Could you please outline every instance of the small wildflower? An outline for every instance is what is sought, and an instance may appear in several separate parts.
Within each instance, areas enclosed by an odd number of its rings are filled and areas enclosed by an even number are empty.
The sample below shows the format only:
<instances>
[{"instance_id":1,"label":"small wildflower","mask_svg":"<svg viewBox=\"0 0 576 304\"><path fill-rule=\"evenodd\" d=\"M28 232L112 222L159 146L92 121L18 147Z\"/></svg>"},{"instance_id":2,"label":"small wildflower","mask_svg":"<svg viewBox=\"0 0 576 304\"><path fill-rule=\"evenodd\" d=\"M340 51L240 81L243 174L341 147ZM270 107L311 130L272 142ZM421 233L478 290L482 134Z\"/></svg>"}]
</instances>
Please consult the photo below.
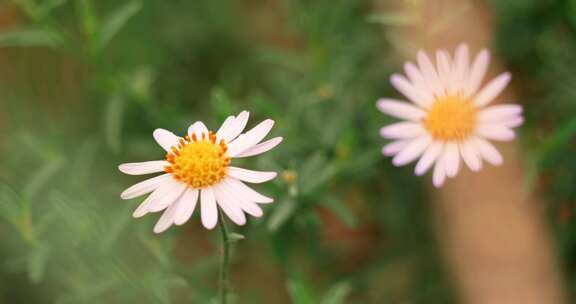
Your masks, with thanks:
<instances>
[{"instance_id":1,"label":"small wildflower","mask_svg":"<svg viewBox=\"0 0 576 304\"><path fill-rule=\"evenodd\" d=\"M494 165L500 165L503 161L501 154L488 140L509 141L515 138L514 129L523 123L522 110L521 105L511 104L487 106L504 90L511 78L510 73L503 73L481 88L489 63L489 52L483 49L470 65L468 45L462 44L457 48L453 61L446 50L436 51L436 67L422 50L417 55L418 67L410 62L405 64L406 77L395 73L391 78L391 84L413 103L385 98L378 101L377 106L380 111L406 121L393 124L382 128L379 133L385 138L395 140L383 148L383 155L394 156L393 165L402 166L419 159L415 169L415 175L424 175L434 164L433 183L436 187L442 186L447 177L455 177L459 171L461 158L473 172L482 168L482 159Z\"/></svg>"},{"instance_id":2,"label":"small wildflower","mask_svg":"<svg viewBox=\"0 0 576 304\"><path fill-rule=\"evenodd\" d=\"M262 183L275 178L277 172L259 172L231 166L231 161L235 158L249 157L263 153L275 147L283 140L279 137L260 143L273 127L275 121L267 119L246 133L242 133L248 121L249 113L245 110L237 116L229 116L216 133L210 132L200 120L191 125L183 138L163 129L155 129L153 136L159 145L167 152L165 160L121 164L118 169L125 174L136 175L164 172L164 174L147 180L130 187L121 194L121 199L130 199L151 193L135 211L132 216L139 218L151 212L163 212L153 231L160 234L173 224L182 225L190 218L198 201L200 201L201 222L208 229L214 228L218 220L218 205L235 224L242 225L246 223L245 213L258 217L262 216L263 212L259 205L273 202L273 199L265 196L248 187L245 183Z\"/></svg>"}]
</instances>

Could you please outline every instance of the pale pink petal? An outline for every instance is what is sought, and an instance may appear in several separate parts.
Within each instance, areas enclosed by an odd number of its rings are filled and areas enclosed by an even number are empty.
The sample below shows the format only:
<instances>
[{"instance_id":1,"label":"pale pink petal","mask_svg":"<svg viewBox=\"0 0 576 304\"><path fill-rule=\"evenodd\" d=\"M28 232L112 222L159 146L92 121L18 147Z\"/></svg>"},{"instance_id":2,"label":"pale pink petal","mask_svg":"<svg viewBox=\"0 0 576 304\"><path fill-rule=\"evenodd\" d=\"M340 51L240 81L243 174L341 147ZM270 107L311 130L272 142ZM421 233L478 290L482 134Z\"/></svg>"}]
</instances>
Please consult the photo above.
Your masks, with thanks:
<instances>
[{"instance_id":1,"label":"pale pink petal","mask_svg":"<svg viewBox=\"0 0 576 304\"><path fill-rule=\"evenodd\" d=\"M139 206L133 213L133 217L137 218L141 217L150 212L150 207L160 200L161 200L178 186L179 182L174 179L170 175L170 178L165 179Z\"/></svg>"},{"instance_id":2,"label":"pale pink petal","mask_svg":"<svg viewBox=\"0 0 576 304\"><path fill-rule=\"evenodd\" d=\"M176 204L178 205L176 213L174 217L174 223L177 225L182 225L187 222L192 215L196 206L198 200L199 194L199 189L188 188L180 198Z\"/></svg>"},{"instance_id":3,"label":"pale pink petal","mask_svg":"<svg viewBox=\"0 0 576 304\"><path fill-rule=\"evenodd\" d=\"M491 143L486 140L479 138L470 139L476 150L485 160L493 165L497 166L503 164L503 159L500 153Z\"/></svg>"},{"instance_id":4,"label":"pale pink petal","mask_svg":"<svg viewBox=\"0 0 576 304\"><path fill-rule=\"evenodd\" d=\"M247 182L252 183L262 183L273 179L277 176L277 172L271 172L257 171L251 170L235 167L228 167L227 172L228 176Z\"/></svg>"},{"instance_id":5,"label":"pale pink petal","mask_svg":"<svg viewBox=\"0 0 576 304\"><path fill-rule=\"evenodd\" d=\"M445 162L444 157L441 155L436 162L435 167L433 173L433 182L434 186L438 188L442 186L444 183L446 179L446 175Z\"/></svg>"},{"instance_id":6,"label":"pale pink petal","mask_svg":"<svg viewBox=\"0 0 576 304\"><path fill-rule=\"evenodd\" d=\"M444 162L446 173L448 177L455 177L459 171L460 163L460 156L459 151L458 144L454 142L450 142L446 144L444 154Z\"/></svg>"},{"instance_id":7,"label":"pale pink petal","mask_svg":"<svg viewBox=\"0 0 576 304\"><path fill-rule=\"evenodd\" d=\"M494 79L489 83L476 95L475 99L475 103L478 107L482 107L488 104L494 100L505 88L511 80L511 73L505 72Z\"/></svg>"},{"instance_id":8,"label":"pale pink petal","mask_svg":"<svg viewBox=\"0 0 576 304\"><path fill-rule=\"evenodd\" d=\"M428 147L432 143L432 138L428 135L423 135L411 141L411 143L398 153L393 159L393 164L396 166L402 166L407 164L417 159Z\"/></svg>"},{"instance_id":9,"label":"pale pink petal","mask_svg":"<svg viewBox=\"0 0 576 304\"><path fill-rule=\"evenodd\" d=\"M197 121L189 127L188 132L188 134L191 138L194 133L198 139L201 139L202 138L202 134L206 134L203 136L207 136L209 130L208 129L205 124L201 121Z\"/></svg>"},{"instance_id":10,"label":"pale pink petal","mask_svg":"<svg viewBox=\"0 0 576 304\"><path fill-rule=\"evenodd\" d=\"M445 50L438 50L436 55L437 59L437 69L439 78L444 88L448 91L450 91L452 84L451 65L451 61L448 52Z\"/></svg>"},{"instance_id":11,"label":"pale pink petal","mask_svg":"<svg viewBox=\"0 0 576 304\"><path fill-rule=\"evenodd\" d=\"M226 143L227 143L236 138L243 131L247 124L249 117L249 111L242 111L225 130L217 132L217 137L220 139L224 139Z\"/></svg>"},{"instance_id":12,"label":"pale pink petal","mask_svg":"<svg viewBox=\"0 0 576 304\"><path fill-rule=\"evenodd\" d=\"M482 123L488 123L499 122L513 119L521 115L523 110L522 106L514 104L504 104L502 105L496 105L485 108L478 113L478 121Z\"/></svg>"},{"instance_id":13,"label":"pale pink petal","mask_svg":"<svg viewBox=\"0 0 576 304\"><path fill-rule=\"evenodd\" d=\"M474 61L471 68L465 92L466 96L471 96L475 94L478 90L485 76L488 66L490 58L489 52L485 48L479 52Z\"/></svg>"},{"instance_id":14,"label":"pale pink petal","mask_svg":"<svg viewBox=\"0 0 576 304\"><path fill-rule=\"evenodd\" d=\"M406 74L414 86L422 95L423 99L422 101L418 100L418 106L424 108L428 108L434 100L434 94L432 90L427 83L419 69L411 62L407 62L404 67Z\"/></svg>"},{"instance_id":15,"label":"pale pink petal","mask_svg":"<svg viewBox=\"0 0 576 304\"><path fill-rule=\"evenodd\" d=\"M228 146L228 155L234 157L255 145L259 143L270 131L274 124L274 120L268 119L259 124L248 132L241 135L231 142Z\"/></svg>"},{"instance_id":16,"label":"pale pink petal","mask_svg":"<svg viewBox=\"0 0 576 304\"><path fill-rule=\"evenodd\" d=\"M510 129L500 124L481 124L477 126L476 133L482 137L493 140L500 141L509 141L515 139L515 132Z\"/></svg>"},{"instance_id":17,"label":"pale pink petal","mask_svg":"<svg viewBox=\"0 0 576 304\"><path fill-rule=\"evenodd\" d=\"M160 218L154 227L153 231L158 234L163 232L169 228L174 222L174 218L176 214L177 208L177 203L173 203L175 204L172 204L165 210Z\"/></svg>"},{"instance_id":18,"label":"pale pink petal","mask_svg":"<svg viewBox=\"0 0 576 304\"><path fill-rule=\"evenodd\" d=\"M252 147L247 149L243 152L235 156L235 158L249 157L252 156L258 155L268 151L272 149L282 142L284 138L280 137L277 137L253 146Z\"/></svg>"},{"instance_id":19,"label":"pale pink petal","mask_svg":"<svg viewBox=\"0 0 576 304\"><path fill-rule=\"evenodd\" d=\"M157 189L161 185L169 179L171 179L171 174L162 174L164 175L157 176L136 184L130 187L121 193L120 197L125 200L130 199L144 195L149 193Z\"/></svg>"},{"instance_id":20,"label":"pale pink petal","mask_svg":"<svg viewBox=\"0 0 576 304\"><path fill-rule=\"evenodd\" d=\"M431 167L438 158L443 150L443 143L439 142L435 142L428 146L426 150L418 162L415 168L415 174L418 176L425 174Z\"/></svg>"},{"instance_id":21,"label":"pale pink petal","mask_svg":"<svg viewBox=\"0 0 576 304\"><path fill-rule=\"evenodd\" d=\"M244 213L241 209L237 204L237 200L232 198L225 192L221 190L221 185L218 184L213 186L214 193L216 200L218 204L227 216L236 224L240 226L246 224L246 217Z\"/></svg>"},{"instance_id":22,"label":"pale pink petal","mask_svg":"<svg viewBox=\"0 0 576 304\"><path fill-rule=\"evenodd\" d=\"M263 195L257 192L239 180L229 177L223 178L223 182L235 193L249 201L252 201L257 203L264 204L272 203L274 200L271 198Z\"/></svg>"},{"instance_id":23,"label":"pale pink petal","mask_svg":"<svg viewBox=\"0 0 576 304\"><path fill-rule=\"evenodd\" d=\"M232 200L236 205L238 207L247 213L255 217L260 217L264 214L262 208L252 201L246 198L242 193L234 192L233 188L231 188L229 184L224 182L218 186L220 191L222 192L230 198L232 198Z\"/></svg>"},{"instance_id":24,"label":"pale pink petal","mask_svg":"<svg viewBox=\"0 0 576 304\"><path fill-rule=\"evenodd\" d=\"M411 141L410 139L406 140L398 140L390 143L383 147L382 151L383 155L388 156L392 156L396 154L406 147Z\"/></svg>"},{"instance_id":25,"label":"pale pink petal","mask_svg":"<svg viewBox=\"0 0 576 304\"><path fill-rule=\"evenodd\" d=\"M180 138L171 132L164 129L156 129L153 133L153 137L157 142L165 151L169 152L173 146L178 146L179 140Z\"/></svg>"},{"instance_id":26,"label":"pale pink petal","mask_svg":"<svg viewBox=\"0 0 576 304\"><path fill-rule=\"evenodd\" d=\"M524 118L522 117L517 117L512 119L500 122L501 125L505 127L511 128L515 128L521 126L524 122Z\"/></svg>"},{"instance_id":27,"label":"pale pink petal","mask_svg":"<svg viewBox=\"0 0 576 304\"><path fill-rule=\"evenodd\" d=\"M444 89L439 78L434 66L429 58L424 51L418 51L417 58L420 69L425 80L434 95L444 95Z\"/></svg>"},{"instance_id":28,"label":"pale pink petal","mask_svg":"<svg viewBox=\"0 0 576 304\"><path fill-rule=\"evenodd\" d=\"M186 190L187 186L185 183L177 182L175 187L174 187L168 192L163 196L159 198L153 202L149 204L149 212L157 212L161 211L165 209L177 200L183 193Z\"/></svg>"},{"instance_id":29,"label":"pale pink petal","mask_svg":"<svg viewBox=\"0 0 576 304\"><path fill-rule=\"evenodd\" d=\"M404 139L413 138L425 134L425 130L420 123L408 122L401 122L386 126L380 129L380 133L382 137L389 139Z\"/></svg>"},{"instance_id":30,"label":"pale pink petal","mask_svg":"<svg viewBox=\"0 0 576 304\"><path fill-rule=\"evenodd\" d=\"M218 211L214 194L213 189L209 187L200 190L201 214L201 221L204 227L210 230L214 228L218 221Z\"/></svg>"},{"instance_id":31,"label":"pale pink petal","mask_svg":"<svg viewBox=\"0 0 576 304\"><path fill-rule=\"evenodd\" d=\"M118 167L120 171L126 174L133 175L143 175L147 174L160 172L164 171L164 168L170 164L166 161L161 160L157 161L151 161L135 163L128 163L122 164Z\"/></svg>"},{"instance_id":32,"label":"pale pink petal","mask_svg":"<svg viewBox=\"0 0 576 304\"><path fill-rule=\"evenodd\" d=\"M467 81L469 65L469 50L468 45L464 44L460 44L457 48L455 54L455 69L454 73L455 89L463 93L464 92Z\"/></svg>"},{"instance_id":33,"label":"pale pink petal","mask_svg":"<svg viewBox=\"0 0 576 304\"><path fill-rule=\"evenodd\" d=\"M468 167L473 171L479 171L482 167L482 162L480 157L474 146L474 145L467 141L468 142L460 143L460 145L459 145L462 158Z\"/></svg>"},{"instance_id":34,"label":"pale pink petal","mask_svg":"<svg viewBox=\"0 0 576 304\"><path fill-rule=\"evenodd\" d=\"M383 98L383 99L378 100L377 105L378 109L382 112L395 117L403 119L416 121L421 119L426 116L426 112L419 108L408 103L392 99Z\"/></svg>"},{"instance_id":35,"label":"pale pink petal","mask_svg":"<svg viewBox=\"0 0 576 304\"><path fill-rule=\"evenodd\" d=\"M391 75L390 83L401 93L408 98L408 99L416 104L426 103L427 99L426 94L419 90L412 84L403 76L398 74Z\"/></svg>"},{"instance_id":36,"label":"pale pink petal","mask_svg":"<svg viewBox=\"0 0 576 304\"><path fill-rule=\"evenodd\" d=\"M222 124L220 128L219 128L216 133L218 139L223 138L223 135L229 132L230 132L231 128L234 124L236 120L236 117L233 115L229 115Z\"/></svg>"}]
</instances>

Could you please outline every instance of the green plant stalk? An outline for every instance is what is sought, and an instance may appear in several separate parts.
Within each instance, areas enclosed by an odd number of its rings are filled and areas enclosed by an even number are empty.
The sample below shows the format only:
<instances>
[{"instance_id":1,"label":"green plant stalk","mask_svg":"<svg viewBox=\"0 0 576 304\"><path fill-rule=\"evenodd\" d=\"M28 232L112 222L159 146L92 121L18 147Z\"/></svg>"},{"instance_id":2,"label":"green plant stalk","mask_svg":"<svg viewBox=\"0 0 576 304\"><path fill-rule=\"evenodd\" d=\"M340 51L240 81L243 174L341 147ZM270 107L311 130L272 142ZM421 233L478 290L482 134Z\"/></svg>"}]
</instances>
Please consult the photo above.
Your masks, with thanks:
<instances>
[{"instance_id":1,"label":"green plant stalk","mask_svg":"<svg viewBox=\"0 0 576 304\"><path fill-rule=\"evenodd\" d=\"M220 271L219 286L219 296L221 304L226 304L227 302L228 292L230 287L229 276L229 265L230 245L230 241L228 236L228 232L223 214L219 209L219 222L221 234L222 250L222 255Z\"/></svg>"}]
</instances>

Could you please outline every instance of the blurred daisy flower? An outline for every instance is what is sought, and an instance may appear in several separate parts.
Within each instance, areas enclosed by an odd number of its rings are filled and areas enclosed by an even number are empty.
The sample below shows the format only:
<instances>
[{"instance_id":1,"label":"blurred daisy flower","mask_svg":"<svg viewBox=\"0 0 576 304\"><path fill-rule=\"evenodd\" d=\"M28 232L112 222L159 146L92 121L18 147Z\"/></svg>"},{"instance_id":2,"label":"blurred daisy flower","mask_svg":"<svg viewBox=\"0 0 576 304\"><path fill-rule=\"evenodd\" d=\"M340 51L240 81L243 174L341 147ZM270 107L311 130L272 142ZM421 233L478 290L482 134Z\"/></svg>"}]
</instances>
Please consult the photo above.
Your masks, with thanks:
<instances>
[{"instance_id":1,"label":"blurred daisy flower","mask_svg":"<svg viewBox=\"0 0 576 304\"><path fill-rule=\"evenodd\" d=\"M276 172L259 172L231 166L231 159L255 156L276 147L282 140L281 136L261 142L273 127L274 121L270 119L265 120L246 133L241 134L246 126L249 116L248 111L243 111L237 116L229 116L216 133L210 132L200 120L191 125L183 138L163 129L155 129L153 136L159 145L167 152L165 160L121 164L118 168L121 172L131 175L140 175L163 172L163 174L139 183L125 190L121 195L121 199L130 199L151 193L132 214L137 219L151 212L164 212L154 228L154 233L161 233L173 224L182 225L190 218L198 202L200 202L201 222L208 229L214 228L218 221L218 205L235 224L242 225L246 223L245 213L259 218L264 213L259 205L273 202L273 199L260 194L244 183L262 183L276 178Z\"/></svg>"},{"instance_id":2,"label":"blurred daisy flower","mask_svg":"<svg viewBox=\"0 0 576 304\"><path fill-rule=\"evenodd\" d=\"M489 52L483 49L470 64L468 45L462 44L456 50L454 58L445 50L436 51L436 66L422 50L417 54L417 65L409 62L404 65L407 77L397 74L392 75L390 83L412 103L387 98L381 99L376 104L380 111L406 121L383 127L380 131L381 136L395 141L383 147L383 155L393 156L393 165L402 166L419 159L415 168L415 175L423 175L434 165L433 184L437 187L442 186L447 178L456 176L460 167L461 159L473 172L482 169L482 159L493 165L500 165L503 161L502 156L488 140L509 141L515 138L514 129L523 123L522 106L514 104L488 105L504 90L511 78L510 73L503 73L481 88L489 63Z\"/></svg>"}]
</instances>

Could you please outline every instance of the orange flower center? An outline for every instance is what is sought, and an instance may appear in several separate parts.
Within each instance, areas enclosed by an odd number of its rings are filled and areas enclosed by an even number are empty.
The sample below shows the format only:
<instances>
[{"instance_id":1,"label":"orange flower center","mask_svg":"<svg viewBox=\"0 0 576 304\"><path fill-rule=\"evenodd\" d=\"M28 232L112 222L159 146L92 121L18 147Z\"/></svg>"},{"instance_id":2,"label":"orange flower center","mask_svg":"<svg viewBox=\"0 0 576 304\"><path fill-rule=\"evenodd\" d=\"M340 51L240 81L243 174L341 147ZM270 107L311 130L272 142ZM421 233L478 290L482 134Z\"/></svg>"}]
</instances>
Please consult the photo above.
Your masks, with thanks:
<instances>
[{"instance_id":1,"label":"orange flower center","mask_svg":"<svg viewBox=\"0 0 576 304\"><path fill-rule=\"evenodd\" d=\"M188 135L184 139L180 139L179 145L173 148L166 156L166 160L171 164L165 168L165 172L171 173L173 177L180 181L184 182L194 188L204 188L215 184L224 178L226 175L231 159L226 153L227 147L223 139L216 144L216 135L212 132L203 133L199 139L194 133L191 139Z\"/></svg>"},{"instance_id":2,"label":"orange flower center","mask_svg":"<svg viewBox=\"0 0 576 304\"><path fill-rule=\"evenodd\" d=\"M459 95L449 95L436 99L423 122L424 126L435 140L450 141L461 141L469 137L475 131L477 110L472 101L458 94Z\"/></svg>"}]
</instances>

